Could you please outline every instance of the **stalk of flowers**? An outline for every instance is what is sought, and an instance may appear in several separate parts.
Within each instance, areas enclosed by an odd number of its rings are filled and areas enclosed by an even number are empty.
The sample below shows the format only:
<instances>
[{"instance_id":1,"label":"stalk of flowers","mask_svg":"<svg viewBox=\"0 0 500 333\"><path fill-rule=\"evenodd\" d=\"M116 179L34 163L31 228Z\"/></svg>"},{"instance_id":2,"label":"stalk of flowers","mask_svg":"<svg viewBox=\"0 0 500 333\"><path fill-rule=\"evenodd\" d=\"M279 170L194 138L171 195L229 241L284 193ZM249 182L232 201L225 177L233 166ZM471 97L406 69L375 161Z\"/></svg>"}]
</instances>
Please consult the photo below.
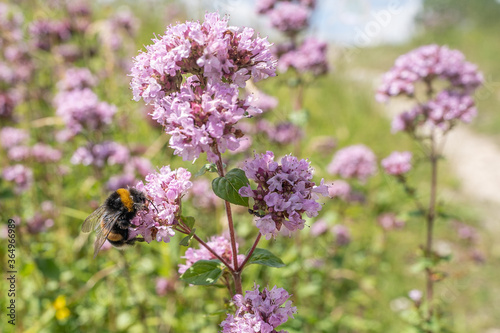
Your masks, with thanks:
<instances>
[{"instance_id":1,"label":"stalk of flowers","mask_svg":"<svg viewBox=\"0 0 500 333\"><path fill-rule=\"evenodd\" d=\"M426 241L424 249L424 257L434 264L425 268L426 282L426 296L427 308L425 312L426 322L433 318L435 312L433 303L434 285L433 275L437 264L435 258L441 258L433 249L433 229L436 218L437 201L438 167L439 158L441 153L440 149L438 131L444 135L449 131L459 122L470 122L477 113L472 95L475 90L483 83L483 77L475 65L466 61L464 56L460 51L433 44L420 47L401 56L397 59L394 66L384 75L382 84L377 91L376 98L379 102L384 102L395 96L407 96L415 101L415 106L411 109L396 116L392 122L392 132L405 131L425 148L426 156L431 165L430 188L430 198L428 206L422 205L415 195L415 191L406 182L404 175L410 168L410 153L394 153L381 162L387 173L395 175L405 188L406 193L415 199L418 208L426 218ZM417 85L423 86L424 90L423 97L417 96L418 92ZM427 129L426 135L421 135L423 127Z\"/></svg>"},{"instance_id":2,"label":"stalk of flowers","mask_svg":"<svg viewBox=\"0 0 500 333\"><path fill-rule=\"evenodd\" d=\"M191 175L186 169L182 168L171 170L169 166L164 166L157 172L149 174L145 177L146 183L140 182L135 186L138 190L144 192L147 197L151 202L149 209L138 212L137 216L131 221L136 227L132 232L131 238L141 234L149 244L153 239L159 242L161 241L168 243L171 237L175 234L174 228L179 222L181 210L181 199L193 185L190 179Z\"/></svg>"},{"instance_id":3,"label":"stalk of flowers","mask_svg":"<svg viewBox=\"0 0 500 333\"><path fill-rule=\"evenodd\" d=\"M264 154L256 154L254 159L245 161L243 168L247 177L257 183L257 187L254 191L250 185L241 188L239 192L242 197L254 198L253 210L262 216L256 220L256 226L260 229L260 233L268 239L277 235L280 231L289 236L293 231L303 229L305 221L302 217L304 213L309 217L317 216L322 207L317 201L320 195L328 196L328 187L321 179L321 184L317 185L312 181L313 171L308 160L298 160L295 156L288 155L282 158L280 164L274 161L274 154L269 151Z\"/></svg>"},{"instance_id":4,"label":"stalk of flowers","mask_svg":"<svg viewBox=\"0 0 500 333\"><path fill-rule=\"evenodd\" d=\"M185 254L182 258L186 259L186 264L180 264L178 270L179 274L183 274L187 270L196 262L200 260L209 260L218 259L215 254L209 251L206 247L202 247L198 249L194 249L190 247L186 250ZM205 244L210 248L220 257L224 259L229 265L233 262L231 244L227 238L223 236L214 236ZM240 253L237 257L238 264L241 264L245 258L245 255L240 255ZM238 245L236 242L236 246L238 250Z\"/></svg>"},{"instance_id":5,"label":"stalk of flowers","mask_svg":"<svg viewBox=\"0 0 500 333\"><path fill-rule=\"evenodd\" d=\"M257 332L270 333L277 332L277 327L283 324L297 312L297 308L293 306L291 301L289 301L290 295L285 289L276 287L276 286L271 289L265 288L260 293L259 285L254 285L254 289L245 292L245 296L238 294L232 298L237 309L234 315L228 314L226 318L220 325L223 333ZM286 331L282 330L278 333L286 333Z\"/></svg>"},{"instance_id":6,"label":"stalk of flowers","mask_svg":"<svg viewBox=\"0 0 500 333\"><path fill-rule=\"evenodd\" d=\"M330 174L336 175L337 174L344 178L355 178L362 182L366 181L370 176L374 175L377 169L376 162L376 157L372 150L364 145L360 144L346 147L341 149L336 152L330 164L328 165L327 170Z\"/></svg>"},{"instance_id":7,"label":"stalk of flowers","mask_svg":"<svg viewBox=\"0 0 500 333\"><path fill-rule=\"evenodd\" d=\"M154 104L153 118L165 127L166 133L171 135L170 146L185 160L193 160L203 152L207 152L209 161L217 162L217 155L228 149L232 151L238 149L241 135L234 126L241 118L261 113L250 105L251 98L239 99L239 87L243 87L250 76L256 81L275 75L276 63L270 51L270 44L267 40L254 35L253 29L232 27L228 26L227 18L221 18L216 13L206 13L204 23L190 21L167 28L165 35L155 38L153 45L146 46L146 51L137 56L131 72L132 79L131 86L135 101L142 99L148 104ZM192 74L185 81L182 74Z\"/></svg>"}]
</instances>

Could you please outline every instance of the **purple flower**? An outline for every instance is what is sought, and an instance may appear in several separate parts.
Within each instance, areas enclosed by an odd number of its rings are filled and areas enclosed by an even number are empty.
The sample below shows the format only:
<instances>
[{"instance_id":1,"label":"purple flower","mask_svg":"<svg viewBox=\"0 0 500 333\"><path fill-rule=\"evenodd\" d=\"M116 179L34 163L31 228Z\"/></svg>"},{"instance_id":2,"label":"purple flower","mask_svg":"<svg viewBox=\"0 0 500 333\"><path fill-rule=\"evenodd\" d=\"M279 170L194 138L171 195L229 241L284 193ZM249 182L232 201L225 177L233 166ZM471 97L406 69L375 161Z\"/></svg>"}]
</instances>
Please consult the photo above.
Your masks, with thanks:
<instances>
[{"instance_id":1,"label":"purple flower","mask_svg":"<svg viewBox=\"0 0 500 333\"><path fill-rule=\"evenodd\" d=\"M243 169L247 177L257 183L257 189L253 191L250 185L240 188L239 193L244 197L250 197L254 199L253 211L261 212L264 216L256 220L256 225L267 240L274 236L280 231L289 235L293 231L303 229L305 221L301 216L305 213L310 217L317 216L322 207L317 201L319 195L328 196L328 188L322 181L318 186L312 181L313 171L308 161L303 159L299 161L295 156L288 155L282 158L280 164L274 161L274 154L269 151L260 155L256 154L254 159L245 162Z\"/></svg>"},{"instance_id":2,"label":"purple flower","mask_svg":"<svg viewBox=\"0 0 500 333\"><path fill-rule=\"evenodd\" d=\"M402 220L397 218L396 214L392 213L384 213L380 215L379 215L377 219L378 223L384 230L388 231L396 229L400 229L404 227L406 223Z\"/></svg>"},{"instance_id":3,"label":"purple flower","mask_svg":"<svg viewBox=\"0 0 500 333\"><path fill-rule=\"evenodd\" d=\"M277 332L275 329L280 325L284 323L297 312L297 308L292 306L292 302L287 300L292 296L282 288L273 287L273 289L264 288L262 292L259 291L259 285L255 285L253 290L247 291L245 296L238 294L232 297L237 309L234 315L228 314L226 318L220 325L222 328L222 333L252 333L257 332L270 333ZM283 333L287 331L279 331Z\"/></svg>"},{"instance_id":4,"label":"purple flower","mask_svg":"<svg viewBox=\"0 0 500 333\"><path fill-rule=\"evenodd\" d=\"M90 88L95 86L97 82L96 78L92 74L88 68L75 68L66 69L63 79L57 83L57 88L61 91L82 90L85 88Z\"/></svg>"},{"instance_id":5,"label":"purple flower","mask_svg":"<svg viewBox=\"0 0 500 333\"><path fill-rule=\"evenodd\" d=\"M186 169L182 168L171 171L170 166L164 166L158 172L149 174L145 177L146 183L140 182L135 186L138 190L143 192L152 202L148 210L140 211L132 222L137 227L132 233L131 237L141 234L149 244L154 238L158 242L163 241L167 244L175 233L172 227L176 224L180 213L180 207L181 199L192 186L190 179L191 175Z\"/></svg>"},{"instance_id":6,"label":"purple flower","mask_svg":"<svg viewBox=\"0 0 500 333\"><path fill-rule=\"evenodd\" d=\"M15 146L10 148L7 155L9 159L9 160L19 162L19 161L23 161L28 159L30 155L30 148L27 146Z\"/></svg>"},{"instance_id":7,"label":"purple flower","mask_svg":"<svg viewBox=\"0 0 500 333\"><path fill-rule=\"evenodd\" d=\"M62 152L59 150L54 148L49 145L41 143L36 143L31 149L31 154L32 156L37 162L42 163L56 162L60 160L62 157Z\"/></svg>"},{"instance_id":8,"label":"purple flower","mask_svg":"<svg viewBox=\"0 0 500 333\"><path fill-rule=\"evenodd\" d=\"M264 14L269 12L279 0L257 0L256 6L257 8L257 12L260 14Z\"/></svg>"},{"instance_id":9,"label":"purple flower","mask_svg":"<svg viewBox=\"0 0 500 333\"><path fill-rule=\"evenodd\" d=\"M328 167L328 172L334 175L338 174L344 178L356 178L361 181L365 181L369 177L376 173L376 158L373 152L369 148L361 144L346 147L337 151Z\"/></svg>"},{"instance_id":10,"label":"purple flower","mask_svg":"<svg viewBox=\"0 0 500 333\"><path fill-rule=\"evenodd\" d=\"M178 269L179 274L183 274L190 267L196 262L200 260L207 260L218 259L213 254L204 247L200 247L199 249L188 248L185 253L186 254L180 258L186 259L186 264L180 264ZM232 266L233 262L231 243L228 239L222 236L213 236L206 244L211 248L221 257L228 263ZM246 257L243 255L237 255L237 260L240 265ZM235 245L238 251L238 244Z\"/></svg>"},{"instance_id":11,"label":"purple flower","mask_svg":"<svg viewBox=\"0 0 500 333\"><path fill-rule=\"evenodd\" d=\"M335 241L338 246L344 246L348 245L351 241L351 235L349 230L346 226L339 224L335 225L331 228L331 231L335 237Z\"/></svg>"},{"instance_id":12,"label":"purple flower","mask_svg":"<svg viewBox=\"0 0 500 333\"><path fill-rule=\"evenodd\" d=\"M307 27L310 14L309 8L298 3L286 2L279 2L274 8L267 13L270 19L272 26L277 29L283 32L290 33L294 33L299 31Z\"/></svg>"},{"instance_id":13,"label":"purple flower","mask_svg":"<svg viewBox=\"0 0 500 333\"><path fill-rule=\"evenodd\" d=\"M137 183L138 181L134 174L128 173L126 172L120 175L110 177L106 185L106 188L110 191L115 191L120 188L126 188L131 187Z\"/></svg>"},{"instance_id":14,"label":"purple flower","mask_svg":"<svg viewBox=\"0 0 500 333\"><path fill-rule=\"evenodd\" d=\"M16 106L20 103L22 98L17 90L13 89L4 92L0 91L0 118L11 118L11 117Z\"/></svg>"},{"instance_id":15,"label":"purple flower","mask_svg":"<svg viewBox=\"0 0 500 333\"><path fill-rule=\"evenodd\" d=\"M10 127L3 127L0 131L0 139L2 147L9 149L15 146L26 144L29 139L29 135L27 131L23 129L16 128Z\"/></svg>"},{"instance_id":16,"label":"purple flower","mask_svg":"<svg viewBox=\"0 0 500 333\"><path fill-rule=\"evenodd\" d=\"M454 221L453 225L457 233L457 234L460 239L468 241L472 243L476 242L478 239L478 235L477 230L473 227L469 225L456 221Z\"/></svg>"},{"instance_id":17,"label":"purple flower","mask_svg":"<svg viewBox=\"0 0 500 333\"><path fill-rule=\"evenodd\" d=\"M341 180L337 180L333 182L333 184L329 186L328 191L328 196L331 198L339 198L342 200L346 201L348 200L351 193L351 186L345 181Z\"/></svg>"},{"instance_id":18,"label":"purple flower","mask_svg":"<svg viewBox=\"0 0 500 333\"><path fill-rule=\"evenodd\" d=\"M459 89L469 95L483 83L483 75L477 70L477 66L465 61L464 55L459 50L451 50L444 46L433 45L423 46L401 56L397 59L393 68L384 75L382 84L377 91L376 99L380 102L385 102L391 97L401 95L413 96L415 92L415 85L418 81L425 82L430 82L436 78L448 81L451 86L455 89Z\"/></svg>"},{"instance_id":19,"label":"purple flower","mask_svg":"<svg viewBox=\"0 0 500 333\"><path fill-rule=\"evenodd\" d=\"M387 157L381 161L381 164L387 174L391 175L395 175L395 176L404 174L411 170L412 164L411 166L412 153L407 151L403 152L393 152Z\"/></svg>"},{"instance_id":20,"label":"purple flower","mask_svg":"<svg viewBox=\"0 0 500 333\"><path fill-rule=\"evenodd\" d=\"M290 67L301 73L305 73L308 72L314 75L321 75L328 72L327 47L326 42L320 41L312 37L309 37L301 44L299 48L295 49L283 54L279 59L278 64L278 69L282 72L286 72Z\"/></svg>"},{"instance_id":21,"label":"purple flower","mask_svg":"<svg viewBox=\"0 0 500 333\"><path fill-rule=\"evenodd\" d=\"M164 296L174 287L175 283L165 278L161 277L157 278L156 279L156 285L155 289L158 296Z\"/></svg>"},{"instance_id":22,"label":"purple flower","mask_svg":"<svg viewBox=\"0 0 500 333\"><path fill-rule=\"evenodd\" d=\"M274 126L270 124L266 131L267 135L268 135L270 140L279 144L284 145L290 144L299 141L303 136L303 130L298 126L291 122L285 121L278 123ZM260 125L262 127L262 121Z\"/></svg>"},{"instance_id":23,"label":"purple flower","mask_svg":"<svg viewBox=\"0 0 500 333\"><path fill-rule=\"evenodd\" d=\"M207 157L210 162L215 162L218 158L214 151L215 146L221 154L228 149L232 151L236 150L240 144L241 133L235 128L237 122L248 115L253 115L261 111L250 106L248 99L242 101L238 97L238 88L234 85L229 85L221 83L208 84L204 90L193 75L186 82L178 93L174 93L166 97L156 107L152 114L152 118L156 120L165 127L166 133L172 136L169 143L174 150L174 154L182 156L184 160L194 160L203 152L207 152Z\"/></svg>"},{"instance_id":24,"label":"purple flower","mask_svg":"<svg viewBox=\"0 0 500 333\"><path fill-rule=\"evenodd\" d=\"M29 189L33 183L33 173L31 169L24 166L25 165L18 164L4 168L2 172L2 176L6 181L10 181L15 183L16 187L15 192L19 194Z\"/></svg>"},{"instance_id":25,"label":"purple flower","mask_svg":"<svg viewBox=\"0 0 500 333\"><path fill-rule=\"evenodd\" d=\"M153 39L154 44L146 46L146 51L137 56L131 74L132 78L131 87L136 101L142 98L147 103L160 103L162 98L173 92L179 91L182 80L182 74L189 73L203 77L214 83L229 82L244 86L246 81L252 76L256 81L275 75L276 63L270 51L270 43L265 39L254 37L254 29L246 28L229 27L227 17L221 18L215 13L206 13L204 23L190 21L168 27L164 35Z\"/></svg>"},{"instance_id":26,"label":"purple flower","mask_svg":"<svg viewBox=\"0 0 500 333\"><path fill-rule=\"evenodd\" d=\"M21 41L23 37L22 26L24 19L22 12L15 6L11 4L4 3L0 3L0 33L1 31L0 45L2 48L5 47L4 43L8 40L13 42L17 42Z\"/></svg>"},{"instance_id":27,"label":"purple flower","mask_svg":"<svg viewBox=\"0 0 500 333\"><path fill-rule=\"evenodd\" d=\"M57 94L54 100L57 109L55 114L61 117L70 131L75 135L81 132L85 129L90 131L94 130L98 130L111 123L113 117L116 112L116 107L105 102L101 102L95 94L90 89L86 88L82 90L64 91Z\"/></svg>"},{"instance_id":28,"label":"purple flower","mask_svg":"<svg viewBox=\"0 0 500 333\"><path fill-rule=\"evenodd\" d=\"M71 164L93 165L100 168L107 164L111 165L118 164L125 164L129 161L130 155L128 148L116 142L110 141L106 141L99 144L90 144L84 147L80 147L76 150L71 158Z\"/></svg>"},{"instance_id":29,"label":"purple flower","mask_svg":"<svg viewBox=\"0 0 500 333\"><path fill-rule=\"evenodd\" d=\"M454 122L459 120L465 123L470 123L477 113L474 101L471 96L445 90L436 95L435 99L430 100L427 104L423 106L424 112L427 118L428 122L435 126L439 127L446 130L452 126Z\"/></svg>"},{"instance_id":30,"label":"purple flower","mask_svg":"<svg viewBox=\"0 0 500 333\"><path fill-rule=\"evenodd\" d=\"M43 50L48 51L56 44L69 39L71 35L69 24L63 21L55 21L44 19L39 19L41 20L32 21L29 27L29 32L33 43L36 48Z\"/></svg>"},{"instance_id":31,"label":"purple flower","mask_svg":"<svg viewBox=\"0 0 500 333\"><path fill-rule=\"evenodd\" d=\"M313 237L316 237L327 232L328 230L328 224L325 219L320 219L313 223L310 229L310 232Z\"/></svg>"},{"instance_id":32,"label":"purple flower","mask_svg":"<svg viewBox=\"0 0 500 333\"><path fill-rule=\"evenodd\" d=\"M421 302L423 294L422 291L416 289L412 289L408 294L409 298L416 303L418 303L419 304Z\"/></svg>"}]
</instances>

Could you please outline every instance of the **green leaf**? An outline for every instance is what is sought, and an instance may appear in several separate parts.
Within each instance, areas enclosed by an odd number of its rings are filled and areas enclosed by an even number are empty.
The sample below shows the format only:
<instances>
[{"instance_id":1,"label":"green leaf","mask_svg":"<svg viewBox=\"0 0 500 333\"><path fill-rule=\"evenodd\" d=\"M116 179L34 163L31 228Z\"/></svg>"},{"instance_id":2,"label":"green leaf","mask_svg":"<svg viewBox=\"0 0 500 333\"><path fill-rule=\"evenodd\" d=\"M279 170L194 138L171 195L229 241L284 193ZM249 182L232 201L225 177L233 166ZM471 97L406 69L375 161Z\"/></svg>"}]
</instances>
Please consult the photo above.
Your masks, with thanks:
<instances>
[{"instance_id":1,"label":"green leaf","mask_svg":"<svg viewBox=\"0 0 500 333\"><path fill-rule=\"evenodd\" d=\"M198 177L203 175L207 172L217 172L217 169L216 164L212 163L210 165L210 163L202 166L199 171L195 174L195 177Z\"/></svg>"},{"instance_id":2,"label":"green leaf","mask_svg":"<svg viewBox=\"0 0 500 333\"><path fill-rule=\"evenodd\" d=\"M266 249L256 248L253 253L250 259L248 260L248 264L256 264L263 265L271 267L279 268L285 266L284 262L278 257Z\"/></svg>"},{"instance_id":3,"label":"green leaf","mask_svg":"<svg viewBox=\"0 0 500 333\"><path fill-rule=\"evenodd\" d=\"M190 234L185 237L181 240L179 244L182 246L189 246L189 244L196 230L195 228L191 230Z\"/></svg>"},{"instance_id":4,"label":"green leaf","mask_svg":"<svg viewBox=\"0 0 500 333\"><path fill-rule=\"evenodd\" d=\"M188 229L193 229L194 225L195 225L195 218L191 216L187 216L187 217L182 216L182 221L190 228Z\"/></svg>"},{"instance_id":5,"label":"green leaf","mask_svg":"<svg viewBox=\"0 0 500 333\"><path fill-rule=\"evenodd\" d=\"M180 276L181 280L194 285L211 285L217 282L223 272L223 267L219 260L199 260L192 265L185 273Z\"/></svg>"},{"instance_id":6,"label":"green leaf","mask_svg":"<svg viewBox=\"0 0 500 333\"><path fill-rule=\"evenodd\" d=\"M234 204L243 206L248 207L248 197L243 197L238 193L239 189L249 184L249 182L243 170L239 169L232 169L223 177L215 178L212 182L212 188L215 194L219 197L229 202Z\"/></svg>"},{"instance_id":7,"label":"green leaf","mask_svg":"<svg viewBox=\"0 0 500 333\"><path fill-rule=\"evenodd\" d=\"M55 262L54 259L47 258L35 258L35 263L38 268L46 277L50 279L59 280L60 273L61 273L59 268Z\"/></svg>"}]
</instances>

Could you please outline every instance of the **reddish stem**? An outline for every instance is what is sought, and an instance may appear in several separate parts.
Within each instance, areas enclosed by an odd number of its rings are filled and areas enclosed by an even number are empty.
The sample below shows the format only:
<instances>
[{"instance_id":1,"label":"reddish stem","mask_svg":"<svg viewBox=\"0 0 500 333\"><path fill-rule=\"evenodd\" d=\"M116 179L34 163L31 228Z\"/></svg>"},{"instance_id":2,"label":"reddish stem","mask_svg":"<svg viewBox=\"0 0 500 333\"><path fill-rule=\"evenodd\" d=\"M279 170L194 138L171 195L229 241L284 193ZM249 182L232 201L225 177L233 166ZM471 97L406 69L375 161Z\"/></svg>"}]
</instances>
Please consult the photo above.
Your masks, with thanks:
<instances>
[{"instance_id":1,"label":"reddish stem","mask_svg":"<svg viewBox=\"0 0 500 333\"><path fill-rule=\"evenodd\" d=\"M262 234L261 235L260 231L253 245L248 254L244 260L241 264L238 269L239 272L241 272L248 261L251 257L257 246L261 238Z\"/></svg>"},{"instance_id":2,"label":"reddish stem","mask_svg":"<svg viewBox=\"0 0 500 333\"><path fill-rule=\"evenodd\" d=\"M204 247L219 260L228 268L231 273L235 272L234 271L234 270L229 263L220 256L207 244L200 238L195 234L193 234L193 238L194 238ZM187 227L188 226L182 225L183 229L177 229L178 231L183 233L186 234L191 234L191 230Z\"/></svg>"},{"instance_id":3,"label":"reddish stem","mask_svg":"<svg viewBox=\"0 0 500 333\"><path fill-rule=\"evenodd\" d=\"M241 277L240 272L238 268L237 253L236 240L232 215L231 207L229 201L225 201L225 208L227 217L230 236L232 254L234 269L231 273L232 273L235 283L235 290L237 294L242 294L242 288ZM219 176L224 178L224 171L221 154L218 149L217 145L214 145L214 152L218 158L216 164Z\"/></svg>"}]
</instances>

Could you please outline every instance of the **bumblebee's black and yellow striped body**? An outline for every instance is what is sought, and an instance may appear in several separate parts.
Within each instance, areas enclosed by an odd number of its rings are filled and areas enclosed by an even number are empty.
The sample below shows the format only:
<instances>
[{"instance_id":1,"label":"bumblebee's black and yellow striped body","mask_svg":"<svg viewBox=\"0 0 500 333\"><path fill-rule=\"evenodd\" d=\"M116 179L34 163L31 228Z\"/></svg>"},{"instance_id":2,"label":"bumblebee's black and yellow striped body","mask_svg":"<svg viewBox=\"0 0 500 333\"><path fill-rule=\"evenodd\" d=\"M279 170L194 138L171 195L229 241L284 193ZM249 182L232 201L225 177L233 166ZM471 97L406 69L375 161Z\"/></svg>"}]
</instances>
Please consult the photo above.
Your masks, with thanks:
<instances>
[{"instance_id":1,"label":"bumblebee's black and yellow striped body","mask_svg":"<svg viewBox=\"0 0 500 333\"><path fill-rule=\"evenodd\" d=\"M121 188L111 194L102 205L91 214L84 222L82 226L82 231L86 233L96 229L96 239L94 247L94 258L107 239L113 247L122 248L129 245L133 245L137 241L143 241L142 237L129 239L129 228L131 224L131 220L136 216L137 212L145 207L146 197L142 192L134 188L127 189Z\"/></svg>"}]
</instances>

